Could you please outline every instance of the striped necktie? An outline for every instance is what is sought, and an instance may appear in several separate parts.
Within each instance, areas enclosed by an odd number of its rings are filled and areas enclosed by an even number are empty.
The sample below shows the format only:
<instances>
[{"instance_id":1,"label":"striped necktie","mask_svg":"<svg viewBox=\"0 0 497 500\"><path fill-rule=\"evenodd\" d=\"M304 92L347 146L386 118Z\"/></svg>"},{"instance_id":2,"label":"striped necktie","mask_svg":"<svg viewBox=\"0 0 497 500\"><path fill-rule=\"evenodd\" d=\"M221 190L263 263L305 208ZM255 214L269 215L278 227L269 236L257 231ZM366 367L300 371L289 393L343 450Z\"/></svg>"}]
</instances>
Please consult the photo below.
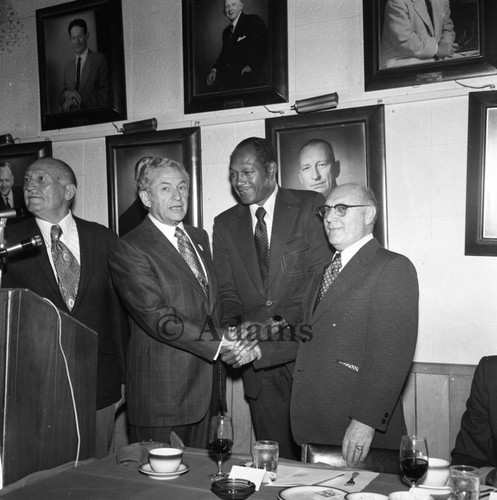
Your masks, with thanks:
<instances>
[{"instance_id":1,"label":"striped necktie","mask_svg":"<svg viewBox=\"0 0 497 500\"><path fill-rule=\"evenodd\" d=\"M322 278L319 289L314 306L313 312L315 311L325 294L328 290L333 282L337 277L342 266L341 258L341 254L338 252L335 256L332 261L328 266Z\"/></svg>"}]
</instances>

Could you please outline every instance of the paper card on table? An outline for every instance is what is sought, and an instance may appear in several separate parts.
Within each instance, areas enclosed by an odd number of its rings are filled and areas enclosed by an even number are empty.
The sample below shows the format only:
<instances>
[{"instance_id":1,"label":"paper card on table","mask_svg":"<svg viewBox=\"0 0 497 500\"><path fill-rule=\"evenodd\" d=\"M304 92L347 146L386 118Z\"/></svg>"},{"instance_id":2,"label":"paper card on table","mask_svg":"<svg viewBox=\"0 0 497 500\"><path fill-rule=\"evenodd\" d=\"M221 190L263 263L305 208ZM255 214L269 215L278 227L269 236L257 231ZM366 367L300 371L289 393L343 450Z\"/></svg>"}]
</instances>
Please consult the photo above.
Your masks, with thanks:
<instances>
[{"instance_id":1,"label":"paper card on table","mask_svg":"<svg viewBox=\"0 0 497 500\"><path fill-rule=\"evenodd\" d=\"M257 491L258 491L263 480L264 479L265 471L264 469L258 469L249 467L237 466L232 466L229 476L229 478L234 478L245 479L250 481L254 483Z\"/></svg>"},{"instance_id":2,"label":"paper card on table","mask_svg":"<svg viewBox=\"0 0 497 500\"><path fill-rule=\"evenodd\" d=\"M335 480L338 481L338 476L343 477L343 472L338 470L324 469L301 468L287 467L285 471L282 466L278 466L277 480L271 483L271 486L286 486L309 485L322 481L326 481L325 485L332 485L336 487L336 483L331 481ZM325 480L329 480L330 484Z\"/></svg>"},{"instance_id":3,"label":"paper card on table","mask_svg":"<svg viewBox=\"0 0 497 500\"><path fill-rule=\"evenodd\" d=\"M497 492L493 491L494 492L491 492L489 496L489 500L497 500Z\"/></svg>"}]
</instances>

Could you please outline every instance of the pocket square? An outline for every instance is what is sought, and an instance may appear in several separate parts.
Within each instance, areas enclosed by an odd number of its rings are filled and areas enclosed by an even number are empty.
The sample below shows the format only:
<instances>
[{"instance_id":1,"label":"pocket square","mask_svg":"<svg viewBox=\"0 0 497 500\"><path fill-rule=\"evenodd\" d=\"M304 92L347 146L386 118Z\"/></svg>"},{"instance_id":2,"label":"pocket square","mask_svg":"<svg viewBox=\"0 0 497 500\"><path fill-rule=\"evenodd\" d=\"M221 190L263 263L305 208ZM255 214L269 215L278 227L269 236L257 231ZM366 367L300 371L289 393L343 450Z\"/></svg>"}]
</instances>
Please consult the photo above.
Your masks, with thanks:
<instances>
[{"instance_id":1,"label":"pocket square","mask_svg":"<svg viewBox=\"0 0 497 500\"><path fill-rule=\"evenodd\" d=\"M238 37L237 42L239 42L246 38L245 34L244 36Z\"/></svg>"},{"instance_id":2,"label":"pocket square","mask_svg":"<svg viewBox=\"0 0 497 500\"><path fill-rule=\"evenodd\" d=\"M356 372L359 372L360 368L356 365L342 361L337 361L337 363L343 366Z\"/></svg>"}]
</instances>

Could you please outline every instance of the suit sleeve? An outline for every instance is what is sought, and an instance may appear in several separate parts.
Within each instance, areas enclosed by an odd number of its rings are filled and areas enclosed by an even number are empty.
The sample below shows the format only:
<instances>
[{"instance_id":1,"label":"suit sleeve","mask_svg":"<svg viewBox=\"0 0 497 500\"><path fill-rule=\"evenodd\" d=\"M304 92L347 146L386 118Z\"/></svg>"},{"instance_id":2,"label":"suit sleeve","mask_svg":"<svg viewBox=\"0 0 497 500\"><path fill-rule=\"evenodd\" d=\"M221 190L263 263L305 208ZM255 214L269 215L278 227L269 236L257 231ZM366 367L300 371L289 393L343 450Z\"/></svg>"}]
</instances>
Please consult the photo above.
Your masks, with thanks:
<instances>
[{"instance_id":1,"label":"suit sleeve","mask_svg":"<svg viewBox=\"0 0 497 500\"><path fill-rule=\"evenodd\" d=\"M117 242L109 261L113 281L129 314L138 325L150 336L159 341L194 354L208 361L212 361L218 350L222 334L215 327L212 320L206 314L203 321L196 318L202 315L195 315L201 305L190 300L183 300L184 306L181 310L170 303L173 296L177 299L185 293L181 284L171 283L170 289L162 290L156 273L143 249L137 247L122 239Z\"/></svg>"},{"instance_id":2,"label":"suit sleeve","mask_svg":"<svg viewBox=\"0 0 497 500\"><path fill-rule=\"evenodd\" d=\"M376 285L371 291L371 300L369 305L366 336L365 357L359 374L358 391L349 416L380 431L385 431L399 398L413 359L417 336L418 318L418 284L415 268L408 259L399 255L386 261L376 280Z\"/></svg>"},{"instance_id":3,"label":"suit sleeve","mask_svg":"<svg viewBox=\"0 0 497 500\"><path fill-rule=\"evenodd\" d=\"M410 16L405 0L390 0L385 7L385 13L384 30L387 31L391 40L396 46L399 53L404 57L429 58L434 57L438 49L438 43L436 38L428 36L428 34L420 34L415 31L413 21Z\"/></svg>"},{"instance_id":4,"label":"suit sleeve","mask_svg":"<svg viewBox=\"0 0 497 500\"><path fill-rule=\"evenodd\" d=\"M455 448L451 452L453 465L470 465L478 467L496 466L496 459L493 455L492 448L493 439L489 412L489 401L495 398L489 389L487 381L497 373L497 369L489 370L489 363L488 358L483 358L477 366L472 384L471 391L461 422L461 428L456 440ZM497 367L497 357L495 361Z\"/></svg>"}]
</instances>

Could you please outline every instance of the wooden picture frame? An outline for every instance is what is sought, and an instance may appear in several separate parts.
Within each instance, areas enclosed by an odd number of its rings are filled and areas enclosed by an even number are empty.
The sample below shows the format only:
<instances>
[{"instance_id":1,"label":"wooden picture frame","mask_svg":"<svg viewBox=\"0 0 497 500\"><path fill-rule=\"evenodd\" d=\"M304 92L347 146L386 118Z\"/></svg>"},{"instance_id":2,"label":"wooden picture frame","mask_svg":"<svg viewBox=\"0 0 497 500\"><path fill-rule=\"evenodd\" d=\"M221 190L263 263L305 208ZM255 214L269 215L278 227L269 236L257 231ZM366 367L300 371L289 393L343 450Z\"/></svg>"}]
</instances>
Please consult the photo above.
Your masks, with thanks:
<instances>
[{"instance_id":1,"label":"wooden picture frame","mask_svg":"<svg viewBox=\"0 0 497 500\"><path fill-rule=\"evenodd\" d=\"M183 164L190 175L190 192L188 210L185 223L198 227L202 227L202 193L201 170L201 138L200 127L185 128L106 137L109 214L109 227L121 236L133 228L145 217L146 213L136 192L135 181L135 169L139 161L145 157L166 157Z\"/></svg>"},{"instance_id":2,"label":"wooden picture frame","mask_svg":"<svg viewBox=\"0 0 497 500\"><path fill-rule=\"evenodd\" d=\"M336 184L354 182L369 186L376 195L378 204L378 215L374 231L374 235L384 247L388 247L386 192L384 105L375 105L363 107L305 114L269 119L265 120L266 138L272 141L277 151L279 171L278 172L279 182L282 187L297 189L313 189L325 193L321 186L305 184L300 169L299 157L301 148L311 140L325 141L332 147L336 161L340 162Z\"/></svg>"},{"instance_id":3,"label":"wooden picture frame","mask_svg":"<svg viewBox=\"0 0 497 500\"><path fill-rule=\"evenodd\" d=\"M184 97L186 114L199 112L288 102L288 69L287 0L245 0L243 12L236 22L236 28L232 35L228 34L230 22L223 13L222 2L206 2L202 0L182 0L183 14ZM217 64L216 75L213 80L209 78L211 71Z\"/></svg>"},{"instance_id":4,"label":"wooden picture frame","mask_svg":"<svg viewBox=\"0 0 497 500\"><path fill-rule=\"evenodd\" d=\"M127 119L122 11L121 0L78 0L72 2L36 10L36 18L38 49L41 122L41 130L59 129ZM89 49L80 70L80 80L76 82L77 54L86 47ZM71 27L71 35L67 32Z\"/></svg>"},{"instance_id":5,"label":"wooden picture frame","mask_svg":"<svg viewBox=\"0 0 497 500\"><path fill-rule=\"evenodd\" d=\"M493 0L441 0L432 9L432 17L439 22L431 21L424 0L363 0L365 91L371 91L396 87L409 86L497 74L497 38L494 33L497 22L497 3ZM459 45L451 55L454 42ZM438 55L448 53L446 57Z\"/></svg>"},{"instance_id":6,"label":"wooden picture frame","mask_svg":"<svg viewBox=\"0 0 497 500\"><path fill-rule=\"evenodd\" d=\"M467 188L466 201L465 255L480 256L497 256L497 91L469 92L468 133Z\"/></svg>"}]
</instances>

